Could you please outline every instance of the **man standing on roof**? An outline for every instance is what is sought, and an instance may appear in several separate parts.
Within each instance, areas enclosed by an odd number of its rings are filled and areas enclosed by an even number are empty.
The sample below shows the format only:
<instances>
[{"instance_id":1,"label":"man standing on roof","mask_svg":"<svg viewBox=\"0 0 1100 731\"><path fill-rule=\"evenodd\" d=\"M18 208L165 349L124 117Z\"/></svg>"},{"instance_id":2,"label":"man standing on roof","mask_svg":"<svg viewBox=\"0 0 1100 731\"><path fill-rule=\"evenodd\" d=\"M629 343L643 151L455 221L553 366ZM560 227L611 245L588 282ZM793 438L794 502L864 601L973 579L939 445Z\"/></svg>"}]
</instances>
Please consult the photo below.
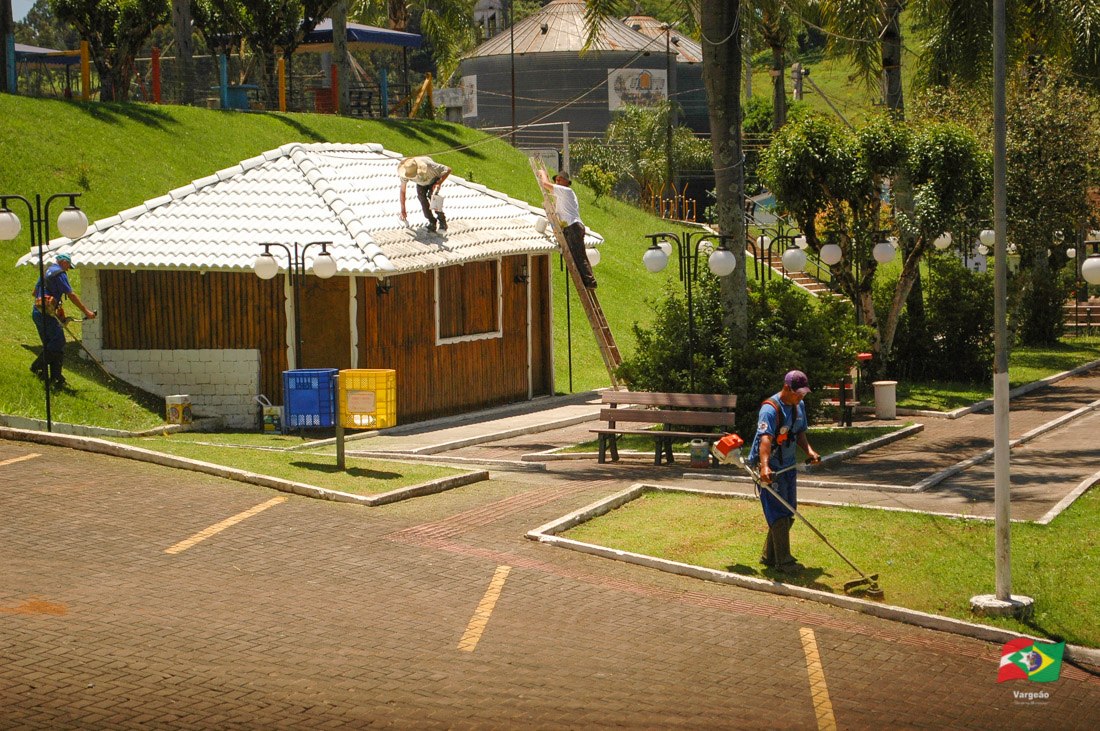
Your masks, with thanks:
<instances>
[{"instance_id":1,"label":"man standing on roof","mask_svg":"<svg viewBox=\"0 0 1100 731\"><path fill-rule=\"evenodd\" d=\"M401 181L400 194L401 219L407 222L406 199L406 186L409 181L416 183L417 196L421 204L423 213L428 221L428 230L434 232L437 227L444 232L448 228L446 218L442 209L442 199L439 195L439 188L451 172L451 168L437 163L427 156L404 158L399 164L398 173Z\"/></svg>"},{"instance_id":2,"label":"man standing on roof","mask_svg":"<svg viewBox=\"0 0 1100 731\"><path fill-rule=\"evenodd\" d=\"M794 468L797 457L797 447L801 446L811 463L821 461L818 453L810 446L806 434L808 426L804 397L810 392L807 375L798 369L786 373L782 390L764 401L760 407L757 430L747 460L749 465L759 465L760 480L768 484L792 507L797 508L797 474ZM760 562L783 573L791 573L802 568L790 552L789 532L795 520L792 512L785 507L766 489L761 489L760 494L763 510L769 528Z\"/></svg>"},{"instance_id":3,"label":"man standing on roof","mask_svg":"<svg viewBox=\"0 0 1100 731\"><path fill-rule=\"evenodd\" d=\"M65 387L66 383L62 373L65 341L63 326L65 316L62 306L62 299L66 296L83 311L86 319L95 319L96 313L86 307L72 289L66 273L73 267L69 254L58 254L55 262L45 270L45 286L40 278L34 290L35 303L32 312L32 318L38 331L43 347L42 351L29 368L33 373L43 380L49 379L50 384L57 389Z\"/></svg>"},{"instance_id":4,"label":"man standing on roof","mask_svg":"<svg viewBox=\"0 0 1100 731\"><path fill-rule=\"evenodd\" d=\"M575 264L587 289L594 289L598 286L586 253L584 241L586 230L579 216L579 202L575 193L571 188L570 176L563 169L554 176L553 183L549 180L545 171L540 169L537 175L541 186L554 197L556 214Z\"/></svg>"}]
</instances>

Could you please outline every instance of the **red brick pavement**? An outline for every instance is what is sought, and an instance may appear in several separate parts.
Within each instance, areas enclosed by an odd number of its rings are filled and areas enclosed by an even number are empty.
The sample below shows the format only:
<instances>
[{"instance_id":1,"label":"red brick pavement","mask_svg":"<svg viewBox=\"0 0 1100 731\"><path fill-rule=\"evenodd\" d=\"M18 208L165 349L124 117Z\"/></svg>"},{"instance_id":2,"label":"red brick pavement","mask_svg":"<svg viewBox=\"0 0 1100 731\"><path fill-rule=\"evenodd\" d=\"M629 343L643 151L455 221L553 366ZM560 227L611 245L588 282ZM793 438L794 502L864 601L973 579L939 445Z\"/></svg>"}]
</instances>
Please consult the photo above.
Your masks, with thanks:
<instances>
[{"instance_id":1,"label":"red brick pavement","mask_svg":"<svg viewBox=\"0 0 1100 731\"><path fill-rule=\"evenodd\" d=\"M1100 720L1100 681L1072 670L1046 688L1052 696L1043 706L1015 705L1011 691L1037 687L994 683L999 649L983 642L912 628L827 607L698 581L532 543L522 533L623 485L566 474L500 476L489 482L376 510L294 497L174 556L163 550L201 529L272 498L263 488L68 450L0 441L0 461L36 451L44 457L0 467L0 610L23 606L31 596L64 609L64 615L0 612L0 728L276 728L333 729L384 726L426 728L816 728L799 628L814 628L836 720L840 728L1095 728ZM497 565L513 567L475 652L460 652L456 647Z\"/></svg>"}]
</instances>

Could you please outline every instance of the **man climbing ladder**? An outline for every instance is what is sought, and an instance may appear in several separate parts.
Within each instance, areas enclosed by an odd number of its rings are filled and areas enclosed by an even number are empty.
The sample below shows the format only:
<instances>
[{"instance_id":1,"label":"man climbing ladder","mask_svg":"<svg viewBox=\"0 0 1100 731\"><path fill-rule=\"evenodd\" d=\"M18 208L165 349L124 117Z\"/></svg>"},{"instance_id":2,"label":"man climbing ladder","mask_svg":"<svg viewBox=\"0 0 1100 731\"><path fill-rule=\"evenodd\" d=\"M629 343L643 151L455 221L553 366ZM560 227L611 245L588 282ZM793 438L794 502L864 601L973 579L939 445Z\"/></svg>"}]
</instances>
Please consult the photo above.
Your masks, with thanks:
<instances>
[{"instance_id":1,"label":"man climbing ladder","mask_svg":"<svg viewBox=\"0 0 1100 731\"><path fill-rule=\"evenodd\" d=\"M560 248L567 271L577 290L579 298L592 327L595 338L609 375L612 388L620 388L616 372L622 361L619 351L595 292L596 282L584 248L585 229L580 221L576 195L571 188L568 176L560 173L556 176L557 184L552 183L539 157L530 157L530 165L543 192L544 208L552 232ZM570 199L562 216L560 201Z\"/></svg>"},{"instance_id":2,"label":"man climbing ladder","mask_svg":"<svg viewBox=\"0 0 1100 731\"><path fill-rule=\"evenodd\" d=\"M580 273L586 289L594 289L598 286L585 250L584 238L586 231L579 213L579 202L575 193L571 188L571 181L566 171L562 170L556 174L551 182L545 170L540 168L536 172L540 185L553 197L556 209L556 215L574 262Z\"/></svg>"}]
</instances>

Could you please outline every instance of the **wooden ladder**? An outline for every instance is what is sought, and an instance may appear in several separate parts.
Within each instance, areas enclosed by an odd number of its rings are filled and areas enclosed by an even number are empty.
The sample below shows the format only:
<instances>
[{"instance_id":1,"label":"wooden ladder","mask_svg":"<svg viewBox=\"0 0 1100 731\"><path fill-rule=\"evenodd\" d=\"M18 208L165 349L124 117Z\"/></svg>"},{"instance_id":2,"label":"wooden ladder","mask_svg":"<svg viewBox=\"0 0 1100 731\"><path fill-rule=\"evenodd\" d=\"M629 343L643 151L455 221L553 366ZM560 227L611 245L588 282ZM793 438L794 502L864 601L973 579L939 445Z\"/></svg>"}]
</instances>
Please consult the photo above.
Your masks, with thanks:
<instances>
[{"instance_id":1,"label":"wooden ladder","mask_svg":"<svg viewBox=\"0 0 1100 731\"><path fill-rule=\"evenodd\" d=\"M568 243L564 236L561 223L557 216L557 208L551 192L544 189L539 181L539 172L546 174L546 167L538 156L530 156L529 161L536 178L536 183L543 195L543 204L546 217L554 234L567 269L592 328L600 353L608 372L612 388L616 389L621 388L615 371L622 364L622 358L595 291L586 287L570 251Z\"/></svg>"}]
</instances>

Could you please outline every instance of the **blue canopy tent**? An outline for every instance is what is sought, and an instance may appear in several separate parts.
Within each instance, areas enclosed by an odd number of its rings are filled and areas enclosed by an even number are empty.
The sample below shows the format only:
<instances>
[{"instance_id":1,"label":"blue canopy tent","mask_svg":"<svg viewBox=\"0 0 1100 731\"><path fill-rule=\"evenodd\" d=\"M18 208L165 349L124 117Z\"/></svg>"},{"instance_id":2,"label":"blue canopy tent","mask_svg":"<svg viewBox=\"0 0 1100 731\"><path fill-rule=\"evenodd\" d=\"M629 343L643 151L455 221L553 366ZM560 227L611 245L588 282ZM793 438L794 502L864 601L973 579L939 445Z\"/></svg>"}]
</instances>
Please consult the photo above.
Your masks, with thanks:
<instances>
[{"instance_id":1,"label":"blue canopy tent","mask_svg":"<svg viewBox=\"0 0 1100 731\"><path fill-rule=\"evenodd\" d=\"M401 48L406 92L408 85L408 50L421 48L423 42L422 35L349 22L345 25L348 51L365 51ZM330 53L333 49L333 34L332 19L328 18L319 22L297 47L295 52L320 53ZM387 116L387 102L389 95L387 72L384 67L380 72L378 81L379 109L382 117ZM372 114L373 92L361 90L353 96L353 107L366 110L368 115ZM335 105L335 100L325 97L325 88L315 88L317 111L330 111Z\"/></svg>"},{"instance_id":2,"label":"blue canopy tent","mask_svg":"<svg viewBox=\"0 0 1100 731\"><path fill-rule=\"evenodd\" d=\"M346 25L346 37L349 50L371 50L387 48L420 48L422 44L422 36L415 34L349 22ZM313 31L305 36L303 41L296 50L308 52L323 52L332 50L333 35L331 18L320 21Z\"/></svg>"},{"instance_id":3,"label":"blue canopy tent","mask_svg":"<svg viewBox=\"0 0 1100 731\"><path fill-rule=\"evenodd\" d=\"M28 83L32 82L31 75L32 69L36 69L42 78L50 76L46 72L55 67L63 67L65 71L64 88L61 93L68 99L72 94L71 71L72 66L81 64L80 51L67 51L45 48L18 43L14 43L14 63L11 67L9 82L12 92L15 93L18 82L18 70L21 66L28 79Z\"/></svg>"}]
</instances>

